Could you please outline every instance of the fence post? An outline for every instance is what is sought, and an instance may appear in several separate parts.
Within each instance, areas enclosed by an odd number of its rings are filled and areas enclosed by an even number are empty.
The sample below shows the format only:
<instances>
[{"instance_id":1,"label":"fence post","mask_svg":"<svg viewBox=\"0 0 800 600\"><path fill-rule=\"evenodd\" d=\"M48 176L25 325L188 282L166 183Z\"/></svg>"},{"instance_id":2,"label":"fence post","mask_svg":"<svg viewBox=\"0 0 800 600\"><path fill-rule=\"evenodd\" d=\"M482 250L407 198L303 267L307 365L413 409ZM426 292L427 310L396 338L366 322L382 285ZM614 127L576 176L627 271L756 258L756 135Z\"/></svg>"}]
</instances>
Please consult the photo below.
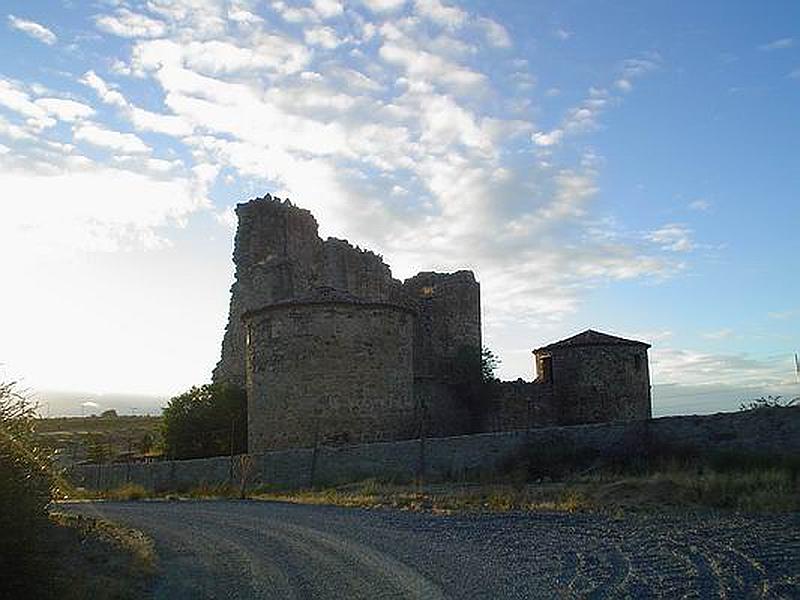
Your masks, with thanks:
<instances>
[{"instance_id":1,"label":"fence post","mask_svg":"<svg viewBox=\"0 0 800 600\"><path fill-rule=\"evenodd\" d=\"M309 487L313 489L315 485L316 473L319 449L319 416L318 413L315 420L314 443L310 470Z\"/></svg>"},{"instance_id":2,"label":"fence post","mask_svg":"<svg viewBox=\"0 0 800 600\"><path fill-rule=\"evenodd\" d=\"M419 438L419 450L417 474L417 486L420 490L424 484L426 469L426 454L427 416L427 405L424 396L420 395L420 409Z\"/></svg>"}]
</instances>

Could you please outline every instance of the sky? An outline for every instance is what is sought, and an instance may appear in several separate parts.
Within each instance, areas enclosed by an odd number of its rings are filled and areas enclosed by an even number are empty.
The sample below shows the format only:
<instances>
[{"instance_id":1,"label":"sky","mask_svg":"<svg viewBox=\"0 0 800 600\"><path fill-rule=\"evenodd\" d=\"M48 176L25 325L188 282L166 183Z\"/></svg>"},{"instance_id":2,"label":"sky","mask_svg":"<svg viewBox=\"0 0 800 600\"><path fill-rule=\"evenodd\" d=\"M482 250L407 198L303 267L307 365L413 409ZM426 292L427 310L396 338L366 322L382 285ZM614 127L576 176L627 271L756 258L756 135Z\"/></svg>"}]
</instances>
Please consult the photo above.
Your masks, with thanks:
<instances>
[{"instance_id":1,"label":"sky","mask_svg":"<svg viewBox=\"0 0 800 600\"><path fill-rule=\"evenodd\" d=\"M763 395L800 396L793 355L800 350L800 280L797 267L800 218L800 6L798 2L707 2L358 0L268 1L262 0L2 1L0 11L0 379L16 379L35 393L69 392L54 412L74 414L111 407L113 394L141 395L141 410L157 410L163 399L208 380L219 355L233 275L234 204L271 192L314 212L322 235L339 237L379 252L401 280L421 270L473 269L482 286L484 341L501 358L500 377L533 379L531 349L589 328L649 341L655 415L736 410L742 400Z\"/></svg>"}]
</instances>

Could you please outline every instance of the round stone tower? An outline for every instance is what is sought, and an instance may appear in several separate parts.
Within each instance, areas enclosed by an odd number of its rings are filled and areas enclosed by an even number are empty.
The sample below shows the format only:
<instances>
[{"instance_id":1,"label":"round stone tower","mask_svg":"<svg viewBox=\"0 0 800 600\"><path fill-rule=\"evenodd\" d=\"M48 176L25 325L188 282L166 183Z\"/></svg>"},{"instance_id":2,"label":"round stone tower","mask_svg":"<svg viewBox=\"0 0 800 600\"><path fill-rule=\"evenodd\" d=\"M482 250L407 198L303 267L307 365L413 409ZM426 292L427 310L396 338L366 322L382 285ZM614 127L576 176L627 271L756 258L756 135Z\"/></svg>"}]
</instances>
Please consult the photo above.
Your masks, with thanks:
<instances>
[{"instance_id":1,"label":"round stone tower","mask_svg":"<svg viewBox=\"0 0 800 600\"><path fill-rule=\"evenodd\" d=\"M248 447L250 452L259 452L271 449L310 446L316 443L354 443L412 437L416 426L413 386L413 346L414 310L401 304L367 301L333 288L316 288L307 294L245 313L247 395L248 399Z\"/></svg>"},{"instance_id":2,"label":"round stone tower","mask_svg":"<svg viewBox=\"0 0 800 600\"><path fill-rule=\"evenodd\" d=\"M538 382L552 386L552 395L559 424L566 425L647 419L652 417L648 357L647 352L650 346L642 342L617 337L590 330L535 350Z\"/></svg>"}]
</instances>

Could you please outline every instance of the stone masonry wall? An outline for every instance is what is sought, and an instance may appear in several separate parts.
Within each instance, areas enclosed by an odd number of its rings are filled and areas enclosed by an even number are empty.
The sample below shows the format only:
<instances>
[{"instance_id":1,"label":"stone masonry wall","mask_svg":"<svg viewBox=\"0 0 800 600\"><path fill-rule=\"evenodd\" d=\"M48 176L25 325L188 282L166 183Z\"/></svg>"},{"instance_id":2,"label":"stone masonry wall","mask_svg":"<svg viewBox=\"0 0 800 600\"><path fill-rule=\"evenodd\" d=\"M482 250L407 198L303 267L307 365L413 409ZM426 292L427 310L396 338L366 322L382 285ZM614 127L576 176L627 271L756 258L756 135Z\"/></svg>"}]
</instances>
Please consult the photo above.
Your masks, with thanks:
<instances>
[{"instance_id":1,"label":"stone masonry wall","mask_svg":"<svg viewBox=\"0 0 800 600\"><path fill-rule=\"evenodd\" d=\"M669 446L692 449L699 452L726 451L795 456L800 454L800 406L701 416L665 417L644 421L544 428L520 431L394 442L383 442L350 446L275 451L252 455L254 463L252 482L295 488L346 483L372 477L410 481L419 476L432 480L451 479L478 473L490 473L523 449L535 455L538 449L549 453L554 448L568 448L579 453L595 453L599 456L616 456L647 452L647 448ZM112 489L127 483L137 483L149 490L162 491L191 488L202 484L219 485L239 481L239 457L218 457L214 458L141 464L84 465L73 467L66 476L76 484L92 489Z\"/></svg>"},{"instance_id":2,"label":"stone masonry wall","mask_svg":"<svg viewBox=\"0 0 800 600\"><path fill-rule=\"evenodd\" d=\"M391 305L353 302L289 303L268 307L246 317L248 376L247 382L249 447L252 453L270 449L313 446L318 439L323 443L361 443L369 441L413 438L416 430L415 401L413 393L413 315L407 308Z\"/></svg>"},{"instance_id":3,"label":"stone masonry wall","mask_svg":"<svg viewBox=\"0 0 800 600\"><path fill-rule=\"evenodd\" d=\"M378 301L397 300L401 295L401 282L392 278L390 269L378 255L352 246L345 241L333 238L323 241L318 235L318 225L311 212L268 195L236 206L238 224L234 247L235 280L232 287L228 322L222 346L221 358L213 373L212 380L245 387L245 341L242 314L272 303L293 298L317 287L332 287L349 292L361 298Z\"/></svg>"},{"instance_id":4,"label":"stone masonry wall","mask_svg":"<svg viewBox=\"0 0 800 600\"><path fill-rule=\"evenodd\" d=\"M418 314L415 326L415 377L448 382L452 381L453 364L457 354L464 347L471 348L480 353L481 344L480 287L471 271L459 271L451 274L423 272L403 282L403 291L416 301Z\"/></svg>"},{"instance_id":5,"label":"stone masonry wall","mask_svg":"<svg viewBox=\"0 0 800 600\"><path fill-rule=\"evenodd\" d=\"M513 382L496 382L495 387L495 393L490 403L485 419L483 430L487 432L494 432L523 430L532 428L553 426L558 424L558 415L554 405L553 388L550 384L534 382L527 382L520 379Z\"/></svg>"},{"instance_id":6,"label":"stone masonry wall","mask_svg":"<svg viewBox=\"0 0 800 600\"><path fill-rule=\"evenodd\" d=\"M594 423L648 419L651 415L651 396L646 345L612 345L608 346L579 346L552 350L552 384L554 392L553 401L558 412L557 422L564 425L584 423Z\"/></svg>"}]
</instances>

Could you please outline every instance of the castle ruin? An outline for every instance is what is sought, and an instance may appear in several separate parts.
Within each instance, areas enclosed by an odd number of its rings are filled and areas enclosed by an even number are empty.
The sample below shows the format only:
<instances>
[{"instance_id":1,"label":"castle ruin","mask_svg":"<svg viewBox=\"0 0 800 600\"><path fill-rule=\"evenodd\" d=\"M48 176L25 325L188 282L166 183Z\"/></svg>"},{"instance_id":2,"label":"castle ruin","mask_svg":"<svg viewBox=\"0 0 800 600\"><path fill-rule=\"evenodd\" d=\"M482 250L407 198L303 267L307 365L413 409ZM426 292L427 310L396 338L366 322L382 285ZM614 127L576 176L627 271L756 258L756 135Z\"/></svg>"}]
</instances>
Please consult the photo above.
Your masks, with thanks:
<instances>
[{"instance_id":1,"label":"castle ruin","mask_svg":"<svg viewBox=\"0 0 800 600\"><path fill-rule=\"evenodd\" d=\"M647 344L589 331L534 351L539 376L535 382L501 382L492 387L492 396L478 414L462 396L465 354L478 366L481 346L480 287L471 270L448 273L423 272L402 282L393 278L390 269L378 255L335 238L321 239L312 213L270 195L237 205L238 226L234 250L235 276L221 359L214 371L212 380L246 388L248 399L248 452L326 444L408 439L420 435L443 436L485 431L505 431L550 425L645 419L651 416Z\"/></svg>"}]
</instances>

